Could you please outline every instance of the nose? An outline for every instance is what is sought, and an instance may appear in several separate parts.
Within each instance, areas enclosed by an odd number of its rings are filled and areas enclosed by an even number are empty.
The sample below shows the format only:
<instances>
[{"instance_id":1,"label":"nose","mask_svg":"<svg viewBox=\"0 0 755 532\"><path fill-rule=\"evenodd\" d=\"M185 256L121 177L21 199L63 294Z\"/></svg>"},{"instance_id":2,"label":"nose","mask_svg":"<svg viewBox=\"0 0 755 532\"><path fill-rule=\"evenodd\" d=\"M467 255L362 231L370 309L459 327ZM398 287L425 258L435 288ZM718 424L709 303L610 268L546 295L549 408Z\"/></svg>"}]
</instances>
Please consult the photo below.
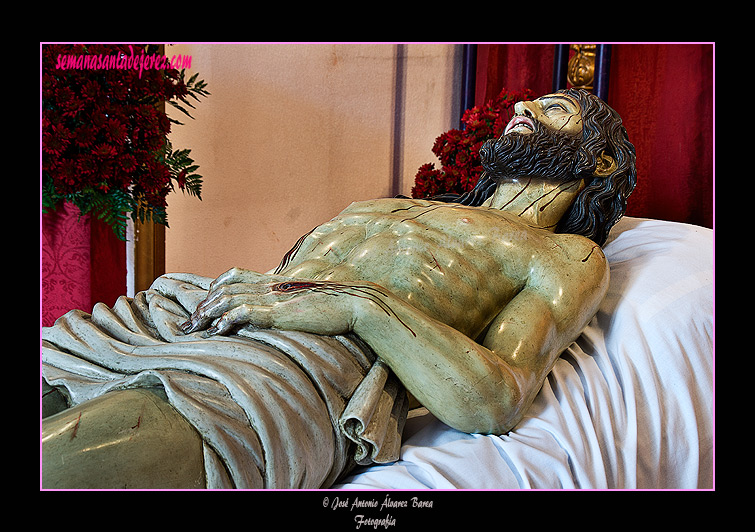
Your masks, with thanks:
<instances>
[{"instance_id":1,"label":"nose","mask_svg":"<svg viewBox=\"0 0 755 532\"><path fill-rule=\"evenodd\" d=\"M529 101L520 101L515 104L514 109L516 114L525 116L529 118L534 119L536 115L536 111L534 102Z\"/></svg>"}]
</instances>

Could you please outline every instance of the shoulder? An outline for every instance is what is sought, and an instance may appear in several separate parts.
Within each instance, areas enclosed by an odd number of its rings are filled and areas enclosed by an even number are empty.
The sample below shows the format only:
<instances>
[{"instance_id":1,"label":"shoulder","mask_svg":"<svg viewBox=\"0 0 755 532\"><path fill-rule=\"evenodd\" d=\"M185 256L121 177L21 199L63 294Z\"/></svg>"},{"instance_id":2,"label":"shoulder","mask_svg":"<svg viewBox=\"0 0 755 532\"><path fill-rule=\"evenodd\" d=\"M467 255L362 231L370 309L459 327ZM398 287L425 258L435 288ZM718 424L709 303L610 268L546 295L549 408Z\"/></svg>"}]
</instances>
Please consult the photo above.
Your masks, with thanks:
<instances>
[{"instance_id":1,"label":"shoulder","mask_svg":"<svg viewBox=\"0 0 755 532\"><path fill-rule=\"evenodd\" d=\"M609 264L600 246L588 238L571 234L552 234L546 240L546 245L549 249L549 253L543 253L537 260L536 273L529 283L548 300L553 302L554 310L559 308L578 307L593 309L597 307L607 291L609 279Z\"/></svg>"},{"instance_id":2,"label":"shoulder","mask_svg":"<svg viewBox=\"0 0 755 532\"><path fill-rule=\"evenodd\" d=\"M580 235L563 233L565 234L554 234L550 236L550 240L556 244L562 252L557 256L564 262L580 269L592 269L603 270L608 268L608 262L600 246L593 241Z\"/></svg>"},{"instance_id":3,"label":"shoulder","mask_svg":"<svg viewBox=\"0 0 755 532\"><path fill-rule=\"evenodd\" d=\"M414 208L431 206L437 203L426 200L403 198L381 198L353 202L342 211L342 214L374 213L389 214L408 210Z\"/></svg>"}]
</instances>

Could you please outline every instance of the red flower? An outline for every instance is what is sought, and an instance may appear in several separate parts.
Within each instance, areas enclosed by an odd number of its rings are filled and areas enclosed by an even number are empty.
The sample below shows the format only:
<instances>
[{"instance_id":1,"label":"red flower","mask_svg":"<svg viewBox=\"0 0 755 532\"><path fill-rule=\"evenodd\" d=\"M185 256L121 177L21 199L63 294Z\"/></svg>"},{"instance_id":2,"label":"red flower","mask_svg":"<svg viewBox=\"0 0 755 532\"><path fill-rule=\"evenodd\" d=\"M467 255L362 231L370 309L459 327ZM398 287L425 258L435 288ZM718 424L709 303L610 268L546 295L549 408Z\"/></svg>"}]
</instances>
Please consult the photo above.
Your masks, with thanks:
<instances>
[{"instance_id":1,"label":"red flower","mask_svg":"<svg viewBox=\"0 0 755 532\"><path fill-rule=\"evenodd\" d=\"M87 124L83 124L77 128L75 132L75 142L78 147L83 148L88 148L92 146L95 140L95 133L94 129L91 125Z\"/></svg>"},{"instance_id":2,"label":"red flower","mask_svg":"<svg viewBox=\"0 0 755 532\"><path fill-rule=\"evenodd\" d=\"M92 154L94 158L101 159L109 159L115 156L117 152L115 148L111 145L107 144L99 144L92 150Z\"/></svg>"},{"instance_id":3,"label":"red flower","mask_svg":"<svg viewBox=\"0 0 755 532\"><path fill-rule=\"evenodd\" d=\"M69 161L63 161L59 168L57 175L57 179L69 186L74 185L76 181L77 171L76 165L73 161L67 160Z\"/></svg>"},{"instance_id":4,"label":"red flower","mask_svg":"<svg viewBox=\"0 0 755 532\"><path fill-rule=\"evenodd\" d=\"M102 92L101 84L94 80L88 80L81 86L80 98L84 100L96 101L103 97Z\"/></svg>"},{"instance_id":5,"label":"red flower","mask_svg":"<svg viewBox=\"0 0 755 532\"><path fill-rule=\"evenodd\" d=\"M180 171L176 178L177 182L178 185L181 190L185 190L186 182L187 172L185 169Z\"/></svg>"},{"instance_id":6,"label":"red flower","mask_svg":"<svg viewBox=\"0 0 755 532\"><path fill-rule=\"evenodd\" d=\"M108 141L119 145L124 143L127 139L128 131L126 125L116 118L106 118L103 127L106 137Z\"/></svg>"},{"instance_id":7,"label":"red flower","mask_svg":"<svg viewBox=\"0 0 755 532\"><path fill-rule=\"evenodd\" d=\"M118 163L121 171L127 174L133 172L137 166L137 162L135 157L131 153L127 153L122 155L118 158Z\"/></svg>"}]
</instances>

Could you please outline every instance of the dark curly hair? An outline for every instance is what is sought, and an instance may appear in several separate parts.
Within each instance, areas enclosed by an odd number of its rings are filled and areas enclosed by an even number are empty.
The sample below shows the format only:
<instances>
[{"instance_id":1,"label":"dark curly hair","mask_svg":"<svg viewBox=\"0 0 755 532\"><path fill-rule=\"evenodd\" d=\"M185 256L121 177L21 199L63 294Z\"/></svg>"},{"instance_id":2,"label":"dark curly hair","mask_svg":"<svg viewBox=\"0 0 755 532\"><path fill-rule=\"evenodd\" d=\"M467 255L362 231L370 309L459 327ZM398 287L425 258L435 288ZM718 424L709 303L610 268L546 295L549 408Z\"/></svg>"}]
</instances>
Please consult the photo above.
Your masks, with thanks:
<instances>
[{"instance_id":1,"label":"dark curly hair","mask_svg":"<svg viewBox=\"0 0 755 532\"><path fill-rule=\"evenodd\" d=\"M575 155L572 170L575 179L585 178L586 185L566 212L555 229L557 233L581 234L602 246L606 241L610 228L625 214L627 201L636 184L635 147L629 142L626 130L619 115L599 98L582 89L567 89L558 92L574 98L580 105L583 123L582 141ZM431 198L439 201L452 202L472 206L479 206L494 193L497 186L496 176L486 168L474 189L462 195L442 195ZM599 157L604 152L613 158L616 164L616 171L605 177L594 176ZM483 160L489 157L496 139L489 139L480 151Z\"/></svg>"}]
</instances>

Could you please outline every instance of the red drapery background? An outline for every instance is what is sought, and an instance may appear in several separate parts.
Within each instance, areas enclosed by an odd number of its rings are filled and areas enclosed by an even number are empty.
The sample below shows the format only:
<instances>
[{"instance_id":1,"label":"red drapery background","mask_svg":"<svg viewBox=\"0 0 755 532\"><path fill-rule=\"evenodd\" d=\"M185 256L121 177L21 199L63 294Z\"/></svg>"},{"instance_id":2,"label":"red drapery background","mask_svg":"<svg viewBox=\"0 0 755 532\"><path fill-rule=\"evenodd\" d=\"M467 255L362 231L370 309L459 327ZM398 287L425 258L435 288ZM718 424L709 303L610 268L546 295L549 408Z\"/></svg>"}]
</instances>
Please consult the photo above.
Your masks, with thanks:
<instances>
[{"instance_id":1,"label":"red drapery background","mask_svg":"<svg viewBox=\"0 0 755 532\"><path fill-rule=\"evenodd\" d=\"M713 202L713 87L713 44L613 44L612 48L607 103L621 115L637 153L638 184L628 203L627 215L690 223L712 228L714 223ZM475 86L475 105L480 104L498 95L503 87L510 90L531 89L538 95L552 92L555 44L487 44L477 46L477 74Z\"/></svg>"}]
</instances>

